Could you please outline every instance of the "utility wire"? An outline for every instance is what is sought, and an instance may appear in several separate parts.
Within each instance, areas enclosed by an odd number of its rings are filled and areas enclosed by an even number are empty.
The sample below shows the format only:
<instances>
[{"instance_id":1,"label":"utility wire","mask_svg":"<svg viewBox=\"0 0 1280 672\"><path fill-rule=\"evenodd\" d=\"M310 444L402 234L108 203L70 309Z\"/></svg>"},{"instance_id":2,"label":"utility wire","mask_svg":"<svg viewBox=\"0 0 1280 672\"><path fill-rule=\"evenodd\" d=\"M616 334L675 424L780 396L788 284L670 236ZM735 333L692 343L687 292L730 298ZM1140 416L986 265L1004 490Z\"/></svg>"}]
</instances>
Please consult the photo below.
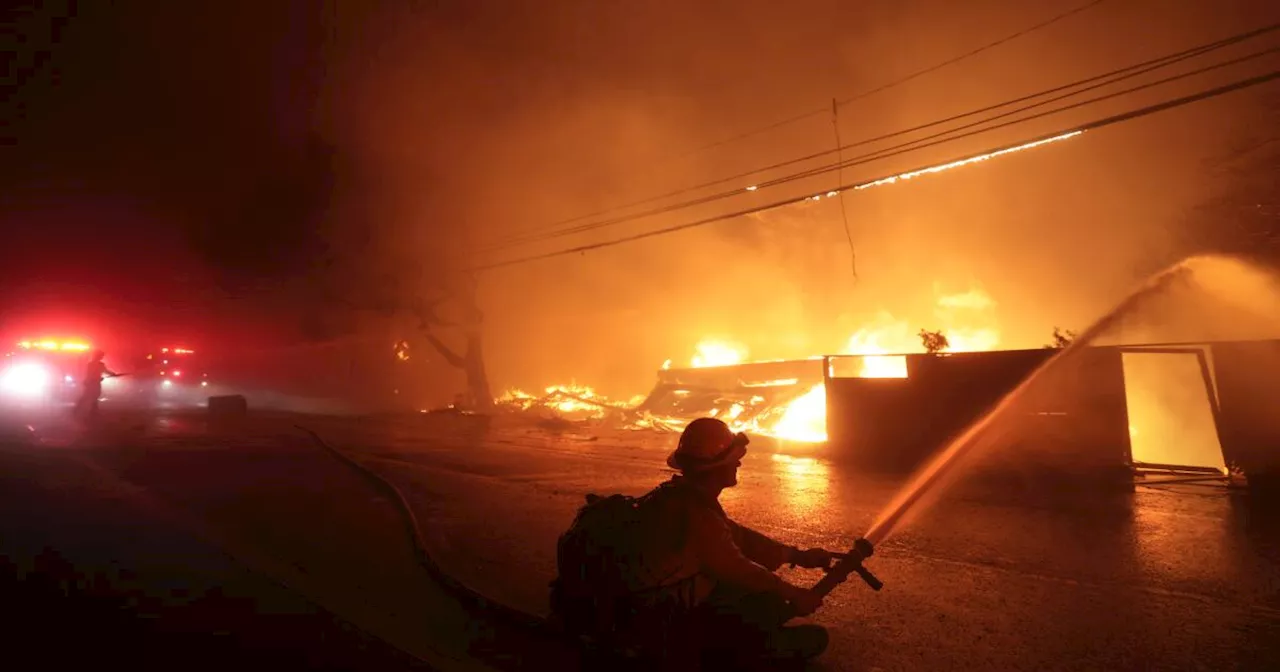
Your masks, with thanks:
<instances>
[{"instance_id":1,"label":"utility wire","mask_svg":"<svg viewBox=\"0 0 1280 672\"><path fill-rule=\"evenodd\" d=\"M967 59L1020 37L1050 26L1064 19L1103 3L1108 0L1094 0L1068 10L1042 22L1017 32L961 55L935 65L920 70L894 81L844 99L838 100L837 104L842 106L907 82Z\"/></svg>"},{"instance_id":2,"label":"utility wire","mask_svg":"<svg viewBox=\"0 0 1280 672\"><path fill-rule=\"evenodd\" d=\"M844 150L916 132L1074 88L1108 79L1100 84L1075 92L1080 93L1114 83L1239 43L1280 29L1280 23L1232 36L1177 52L1041 91L905 129L865 139L831 150L822 151L676 190L608 210L607 212L622 210L745 178L762 173L832 155ZM724 194L715 194L679 203L559 230L546 228L517 235L489 246L489 250L501 249L509 246L598 228L599 224L619 223L666 212L738 194L740 190L736 189Z\"/></svg>"},{"instance_id":3,"label":"utility wire","mask_svg":"<svg viewBox=\"0 0 1280 672\"><path fill-rule=\"evenodd\" d=\"M1280 69L1269 73L1241 80L1222 86L1110 116L1067 129L1039 136L1026 141L1008 145L903 172L840 186L839 190L857 190L905 177L932 171L947 165L976 160L1002 152L1012 151L1032 144L1043 143L1129 121L1266 83L1280 78ZM474 266L469 269L475 272L489 270L614 246L775 209L809 200L812 195L785 199L759 206L605 241L572 247L567 249Z\"/></svg>"},{"instance_id":4,"label":"utility wire","mask_svg":"<svg viewBox=\"0 0 1280 672\"><path fill-rule=\"evenodd\" d=\"M837 106L844 105L901 85L917 78L970 58L1023 36L1048 27L1062 20L1107 1L1108 0L1092 0L1048 19L1003 37L965 53L841 100L836 101ZM795 115L737 135L708 144L672 158L677 159L700 153L752 137L825 113L828 108L819 108ZM651 199L639 202L592 212L551 223L550 226L558 226L603 215L624 208L651 202Z\"/></svg>"},{"instance_id":5,"label":"utility wire","mask_svg":"<svg viewBox=\"0 0 1280 672\"><path fill-rule=\"evenodd\" d=\"M1263 50L1187 72L1122 90L1106 94L978 130L954 135L958 132L987 124L1020 112L1031 110L1048 102L1055 102L1082 92L1094 89L1094 87L1008 112L904 143L868 153L840 163L829 164L761 183L759 187L769 187L811 177L854 165L859 165L923 148L968 137L993 130L1027 122L1096 103L1191 77L1279 52L1279 46Z\"/></svg>"},{"instance_id":6,"label":"utility wire","mask_svg":"<svg viewBox=\"0 0 1280 672\"><path fill-rule=\"evenodd\" d=\"M1073 104L1012 120L997 127L982 129L976 132L956 134L960 132L1031 110L1087 92L1132 78L1167 65L1155 65L1121 77L1117 77L1059 96L1054 97L999 114L992 116L927 136L874 151L832 164L826 164L798 173L790 174L755 184L754 188L768 188L830 172L883 159L889 156L895 156L911 150L938 145L943 142L952 142L997 128L1003 128L1007 125L1023 123L1036 119L1089 105L1106 100L1176 81L1240 63L1267 55L1280 49L1280 47L1272 47L1272 49L1257 51L1250 54L1179 74L1152 82L1099 96ZM683 201L634 214L588 224L583 224L576 227L546 233L537 238L528 238L523 241L514 241L489 248L489 251L525 244L544 241L554 238L568 236L631 221L678 210L683 210L693 206L709 204L711 202L742 195L742 188L736 188L727 191ZM906 132L895 132L873 139L879 141L889 137L898 136ZM860 141L840 148L840 150L858 146L873 141ZM833 150L805 158L806 160L833 153ZM956 115L949 119L963 118L973 113L966 113L962 115ZM939 123L930 123L914 129L926 128ZM1010 105L1006 102L985 110ZM1057 87L1057 91L1065 87ZM1184 56L1183 60L1189 56Z\"/></svg>"},{"instance_id":7,"label":"utility wire","mask_svg":"<svg viewBox=\"0 0 1280 672\"><path fill-rule=\"evenodd\" d=\"M915 150L961 139L993 129L988 128L973 132L957 134L962 131L987 124L1107 85L1119 82L1127 78L1120 78L1063 95L934 134L863 154L847 160L842 159L836 163L823 165L760 182L751 187L750 191L777 186L858 165L880 160ZM740 187L630 215L545 234L540 237L507 244L494 249L534 243L590 231L684 209L742 195ZM1022 123L1150 88L1263 56L1278 50L1275 48L1236 59L1090 99L1005 123L998 127Z\"/></svg>"}]
</instances>

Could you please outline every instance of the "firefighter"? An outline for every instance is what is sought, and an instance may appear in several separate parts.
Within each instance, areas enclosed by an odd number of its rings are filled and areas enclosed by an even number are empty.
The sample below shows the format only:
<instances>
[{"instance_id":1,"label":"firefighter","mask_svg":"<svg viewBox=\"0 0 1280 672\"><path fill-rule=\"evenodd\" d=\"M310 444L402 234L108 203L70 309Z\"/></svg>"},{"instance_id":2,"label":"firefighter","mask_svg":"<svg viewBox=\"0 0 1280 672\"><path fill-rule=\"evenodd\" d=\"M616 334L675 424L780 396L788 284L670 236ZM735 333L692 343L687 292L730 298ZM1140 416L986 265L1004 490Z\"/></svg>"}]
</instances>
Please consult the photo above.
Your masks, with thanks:
<instances>
[{"instance_id":1,"label":"firefighter","mask_svg":"<svg viewBox=\"0 0 1280 672\"><path fill-rule=\"evenodd\" d=\"M75 415L83 419L92 419L97 416L99 399L102 393L102 382L105 377L113 377L120 375L107 368L103 360L105 353L101 350L95 350L91 355L82 380L82 391L74 410Z\"/></svg>"},{"instance_id":2,"label":"firefighter","mask_svg":"<svg viewBox=\"0 0 1280 672\"><path fill-rule=\"evenodd\" d=\"M733 433L725 423L715 418L700 418L687 425L667 463L679 473L650 492L655 523L646 534L646 550L636 572L637 610L661 614L666 652L714 666L762 659L788 659L799 661L821 655L828 642L826 629L816 625L783 626L793 616L807 616L820 606L823 599L809 590L787 582L773 572L786 563L807 568L829 568L833 555L821 548L804 550L782 543L734 522L726 515L718 500L722 490L737 485L737 471L746 452L747 436Z\"/></svg>"}]
</instances>

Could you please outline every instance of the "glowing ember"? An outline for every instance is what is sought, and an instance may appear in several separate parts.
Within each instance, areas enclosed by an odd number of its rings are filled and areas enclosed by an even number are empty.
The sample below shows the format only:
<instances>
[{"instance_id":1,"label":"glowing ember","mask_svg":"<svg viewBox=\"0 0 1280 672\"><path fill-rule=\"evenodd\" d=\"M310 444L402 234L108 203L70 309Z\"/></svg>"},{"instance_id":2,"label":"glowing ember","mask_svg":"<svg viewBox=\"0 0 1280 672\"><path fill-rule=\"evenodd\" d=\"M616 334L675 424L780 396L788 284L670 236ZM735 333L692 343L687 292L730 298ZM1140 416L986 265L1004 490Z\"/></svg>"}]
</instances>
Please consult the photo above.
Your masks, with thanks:
<instances>
[{"instance_id":1,"label":"glowing ember","mask_svg":"<svg viewBox=\"0 0 1280 672\"><path fill-rule=\"evenodd\" d=\"M1081 135L1084 131L1073 131L1054 137L1040 140L978 156L972 157L908 172L855 186L854 190L858 190L895 183L899 180L906 180L923 175L936 173L991 159L1004 155L1033 148L1068 139Z\"/></svg>"},{"instance_id":2,"label":"glowing ember","mask_svg":"<svg viewBox=\"0 0 1280 672\"><path fill-rule=\"evenodd\" d=\"M519 411L528 411L538 408L546 409L557 415L582 419L596 419L604 417L610 409L624 408L628 405L612 401L596 393L592 388L575 384L549 386L544 389L544 394L539 396L517 389L509 390L495 401L497 405ZM637 405L643 400L643 396L631 399L631 406Z\"/></svg>"}]
</instances>

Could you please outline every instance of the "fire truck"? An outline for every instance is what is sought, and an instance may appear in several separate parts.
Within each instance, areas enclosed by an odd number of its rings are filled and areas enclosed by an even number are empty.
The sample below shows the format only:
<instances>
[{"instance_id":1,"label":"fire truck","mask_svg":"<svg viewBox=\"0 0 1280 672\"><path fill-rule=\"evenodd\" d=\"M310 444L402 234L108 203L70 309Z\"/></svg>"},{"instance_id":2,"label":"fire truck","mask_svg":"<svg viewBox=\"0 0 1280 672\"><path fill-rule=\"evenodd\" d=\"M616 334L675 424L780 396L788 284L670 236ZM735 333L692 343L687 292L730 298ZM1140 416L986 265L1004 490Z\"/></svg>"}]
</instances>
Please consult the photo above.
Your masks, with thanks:
<instances>
[{"instance_id":1,"label":"fire truck","mask_svg":"<svg viewBox=\"0 0 1280 672\"><path fill-rule=\"evenodd\" d=\"M42 406L74 403L80 391L80 383L92 346L83 340L41 339L19 341L5 354L0 369L0 397L6 406Z\"/></svg>"},{"instance_id":2,"label":"fire truck","mask_svg":"<svg viewBox=\"0 0 1280 672\"><path fill-rule=\"evenodd\" d=\"M169 346L150 351L138 358L126 385L140 401L157 407L174 407L198 405L204 401L210 383L208 373L193 349L183 347Z\"/></svg>"},{"instance_id":3,"label":"fire truck","mask_svg":"<svg viewBox=\"0 0 1280 672\"><path fill-rule=\"evenodd\" d=\"M5 356L0 368L0 403L10 407L48 407L74 404L81 391L81 382L91 351L96 348L85 339L41 339L19 341ZM110 368L123 375L103 380L103 401L109 405L167 407L197 405L202 401L210 380L191 348L169 346L158 348L133 356L108 354L107 361Z\"/></svg>"}]
</instances>

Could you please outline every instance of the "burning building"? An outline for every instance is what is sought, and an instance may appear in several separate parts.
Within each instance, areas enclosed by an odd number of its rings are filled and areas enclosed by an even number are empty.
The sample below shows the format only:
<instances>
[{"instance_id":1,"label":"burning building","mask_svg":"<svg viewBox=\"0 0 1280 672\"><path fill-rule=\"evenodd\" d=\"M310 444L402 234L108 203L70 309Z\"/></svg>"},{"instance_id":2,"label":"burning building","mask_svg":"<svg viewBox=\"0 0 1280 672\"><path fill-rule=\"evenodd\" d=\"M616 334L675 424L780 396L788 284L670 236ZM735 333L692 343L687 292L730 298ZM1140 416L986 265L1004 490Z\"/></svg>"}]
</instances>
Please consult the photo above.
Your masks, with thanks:
<instances>
[{"instance_id":1,"label":"burning building","mask_svg":"<svg viewBox=\"0 0 1280 672\"><path fill-rule=\"evenodd\" d=\"M624 404L609 402L583 387L551 387L543 397L509 395L505 402L527 408L538 404L566 415L613 419L628 428L677 432L694 417L721 417L736 430L771 437L784 444L821 444L826 457L877 472L907 473L919 469L952 440L976 425L984 424L972 441L989 444L982 449L985 473L1020 474L1033 480L1129 484L1135 472L1163 471L1217 478L1234 471L1253 475L1251 482L1267 483L1280 465L1274 444L1280 443L1280 406L1254 372L1280 365L1280 340L1073 348L1058 367L1045 366L1063 350L1056 348L1018 350L826 356L806 359L734 363L661 369L651 393Z\"/></svg>"}]
</instances>

